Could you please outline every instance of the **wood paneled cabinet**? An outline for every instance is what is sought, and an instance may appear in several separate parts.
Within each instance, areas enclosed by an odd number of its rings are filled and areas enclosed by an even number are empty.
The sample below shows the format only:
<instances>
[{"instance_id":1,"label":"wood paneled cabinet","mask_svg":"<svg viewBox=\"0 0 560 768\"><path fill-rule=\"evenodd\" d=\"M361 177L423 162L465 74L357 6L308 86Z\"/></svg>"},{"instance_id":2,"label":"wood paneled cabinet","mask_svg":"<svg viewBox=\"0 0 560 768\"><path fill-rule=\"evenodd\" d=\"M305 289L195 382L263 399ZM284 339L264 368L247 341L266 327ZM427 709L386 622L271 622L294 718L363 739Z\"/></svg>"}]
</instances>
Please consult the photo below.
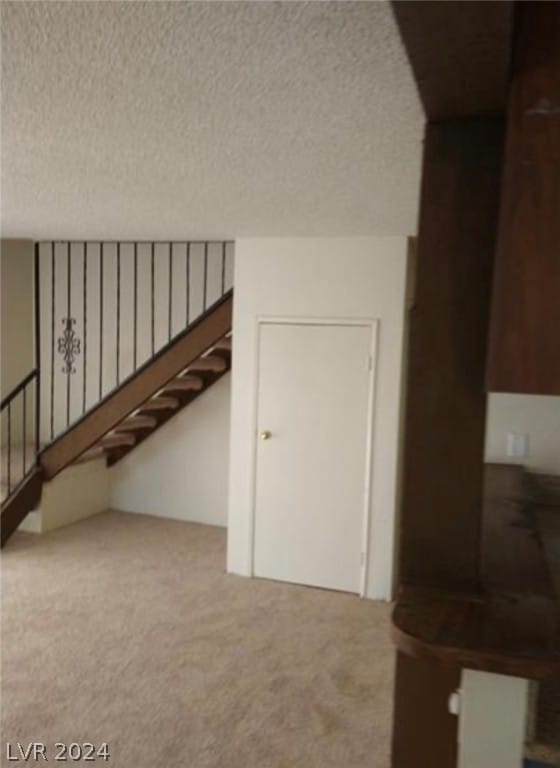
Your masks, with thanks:
<instances>
[{"instance_id":1,"label":"wood paneled cabinet","mask_svg":"<svg viewBox=\"0 0 560 768\"><path fill-rule=\"evenodd\" d=\"M560 3L521 3L517 9L512 78L508 109L507 134L502 181L501 204L493 287L487 379L487 388L492 391L560 395Z\"/></svg>"}]
</instances>

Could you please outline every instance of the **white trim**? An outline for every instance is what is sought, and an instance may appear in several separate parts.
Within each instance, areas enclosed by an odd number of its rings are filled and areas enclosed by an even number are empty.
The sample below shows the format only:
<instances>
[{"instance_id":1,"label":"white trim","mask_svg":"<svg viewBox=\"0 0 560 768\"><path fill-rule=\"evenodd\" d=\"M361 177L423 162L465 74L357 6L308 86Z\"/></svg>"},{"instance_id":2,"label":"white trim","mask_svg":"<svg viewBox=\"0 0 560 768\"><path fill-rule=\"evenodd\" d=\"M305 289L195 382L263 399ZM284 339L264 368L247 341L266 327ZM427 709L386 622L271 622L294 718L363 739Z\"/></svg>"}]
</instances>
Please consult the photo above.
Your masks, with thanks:
<instances>
[{"instance_id":1,"label":"white trim","mask_svg":"<svg viewBox=\"0 0 560 768\"><path fill-rule=\"evenodd\" d=\"M360 559L360 588L358 593L361 598L365 597L367 590L367 578L369 570L371 517L372 513L373 445L377 360L379 318L304 317L294 316L279 316L257 315L256 320L255 347L254 351L255 371L252 422L252 460L250 534L249 574L254 578L256 513L257 449L257 434L258 420L261 329L263 325L309 325L370 327L370 364L368 374L367 430L366 437L364 492L364 500L362 544L359 555Z\"/></svg>"},{"instance_id":2,"label":"white trim","mask_svg":"<svg viewBox=\"0 0 560 768\"><path fill-rule=\"evenodd\" d=\"M257 325L266 324L284 324L307 325L367 326L372 326L378 322L378 318L364 317L351 318L345 317L317 316L304 316L306 317L294 316L258 315L256 319Z\"/></svg>"},{"instance_id":3,"label":"white trim","mask_svg":"<svg viewBox=\"0 0 560 768\"><path fill-rule=\"evenodd\" d=\"M257 471L257 446L258 410L259 404L258 400L260 377L260 346L261 324L257 317L256 337L256 345L254 351L254 383L251 432L253 437L251 471L252 475L251 480L251 506L249 540L250 540L249 561L249 575L254 578L256 511L256 493Z\"/></svg>"},{"instance_id":4,"label":"white trim","mask_svg":"<svg viewBox=\"0 0 560 768\"><path fill-rule=\"evenodd\" d=\"M373 446L376 384L377 358L379 327L379 320L371 320L370 360L368 390L367 421L368 427L366 437L365 476L365 484L364 505L365 503L363 538L365 558L362 565L361 574L360 597L366 597L369 569L371 520L372 508L373 464Z\"/></svg>"}]
</instances>

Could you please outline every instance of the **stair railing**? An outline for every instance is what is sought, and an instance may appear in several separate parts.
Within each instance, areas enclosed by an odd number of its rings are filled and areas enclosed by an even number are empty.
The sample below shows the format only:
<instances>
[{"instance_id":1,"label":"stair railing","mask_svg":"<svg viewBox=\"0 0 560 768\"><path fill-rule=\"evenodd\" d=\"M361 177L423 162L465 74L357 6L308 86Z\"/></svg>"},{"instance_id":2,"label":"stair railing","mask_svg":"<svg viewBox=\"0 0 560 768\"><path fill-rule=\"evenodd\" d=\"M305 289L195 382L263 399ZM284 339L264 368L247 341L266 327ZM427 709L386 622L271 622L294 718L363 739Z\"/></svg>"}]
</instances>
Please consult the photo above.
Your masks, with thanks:
<instances>
[{"instance_id":1,"label":"stair railing","mask_svg":"<svg viewBox=\"0 0 560 768\"><path fill-rule=\"evenodd\" d=\"M38 287L37 315L41 320L37 335L40 349L37 365L41 368L40 440L44 446L68 430L217 303L232 287L233 257L233 241L183 241L179 242L133 241L50 241L36 244L36 283Z\"/></svg>"},{"instance_id":2,"label":"stair railing","mask_svg":"<svg viewBox=\"0 0 560 768\"><path fill-rule=\"evenodd\" d=\"M40 446L39 424L40 382L40 370L34 367L0 403L0 416L2 440L1 458L2 502L11 495L37 465Z\"/></svg>"}]
</instances>

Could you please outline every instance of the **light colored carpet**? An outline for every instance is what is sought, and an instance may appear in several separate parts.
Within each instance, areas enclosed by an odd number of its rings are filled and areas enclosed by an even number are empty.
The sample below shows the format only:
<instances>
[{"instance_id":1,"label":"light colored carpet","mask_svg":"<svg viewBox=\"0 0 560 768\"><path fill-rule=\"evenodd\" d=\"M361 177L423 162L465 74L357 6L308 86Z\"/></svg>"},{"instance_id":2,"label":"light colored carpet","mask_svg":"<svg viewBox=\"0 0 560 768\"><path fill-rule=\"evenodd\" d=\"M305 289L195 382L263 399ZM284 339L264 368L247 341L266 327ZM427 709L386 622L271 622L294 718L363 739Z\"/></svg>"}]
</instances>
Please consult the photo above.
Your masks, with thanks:
<instances>
[{"instance_id":1,"label":"light colored carpet","mask_svg":"<svg viewBox=\"0 0 560 768\"><path fill-rule=\"evenodd\" d=\"M16 533L3 554L2 741L108 742L114 768L388 768L394 652L389 639L389 607L345 594L225 575L225 530L117 512L109 512L39 537Z\"/></svg>"}]
</instances>

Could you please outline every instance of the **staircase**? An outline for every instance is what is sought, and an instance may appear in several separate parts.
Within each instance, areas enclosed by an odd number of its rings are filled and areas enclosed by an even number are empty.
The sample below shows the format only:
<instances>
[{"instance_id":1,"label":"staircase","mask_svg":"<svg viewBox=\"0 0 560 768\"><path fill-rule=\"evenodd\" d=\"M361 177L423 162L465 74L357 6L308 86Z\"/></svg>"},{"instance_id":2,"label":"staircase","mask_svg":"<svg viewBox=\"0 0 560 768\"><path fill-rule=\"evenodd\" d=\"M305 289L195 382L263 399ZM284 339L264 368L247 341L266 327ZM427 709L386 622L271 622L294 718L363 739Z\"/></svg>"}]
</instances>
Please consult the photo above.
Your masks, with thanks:
<instances>
[{"instance_id":1,"label":"staircase","mask_svg":"<svg viewBox=\"0 0 560 768\"><path fill-rule=\"evenodd\" d=\"M39 502L43 485L67 467L96 459L105 459L108 468L117 463L230 370L233 293L230 289L110 392L60 434L42 446L40 440L39 386L41 369L35 368L2 402L3 432L7 434L2 459L1 545L3 546L25 517ZM35 439L28 440L29 402L35 405ZM29 391L34 386L34 394Z\"/></svg>"},{"instance_id":2,"label":"staircase","mask_svg":"<svg viewBox=\"0 0 560 768\"><path fill-rule=\"evenodd\" d=\"M41 451L39 458L44 480L48 481L69 465L104 456L111 467L174 415L191 402L229 370L231 357L232 292L229 293L95 407L89 411L65 433Z\"/></svg>"}]
</instances>

